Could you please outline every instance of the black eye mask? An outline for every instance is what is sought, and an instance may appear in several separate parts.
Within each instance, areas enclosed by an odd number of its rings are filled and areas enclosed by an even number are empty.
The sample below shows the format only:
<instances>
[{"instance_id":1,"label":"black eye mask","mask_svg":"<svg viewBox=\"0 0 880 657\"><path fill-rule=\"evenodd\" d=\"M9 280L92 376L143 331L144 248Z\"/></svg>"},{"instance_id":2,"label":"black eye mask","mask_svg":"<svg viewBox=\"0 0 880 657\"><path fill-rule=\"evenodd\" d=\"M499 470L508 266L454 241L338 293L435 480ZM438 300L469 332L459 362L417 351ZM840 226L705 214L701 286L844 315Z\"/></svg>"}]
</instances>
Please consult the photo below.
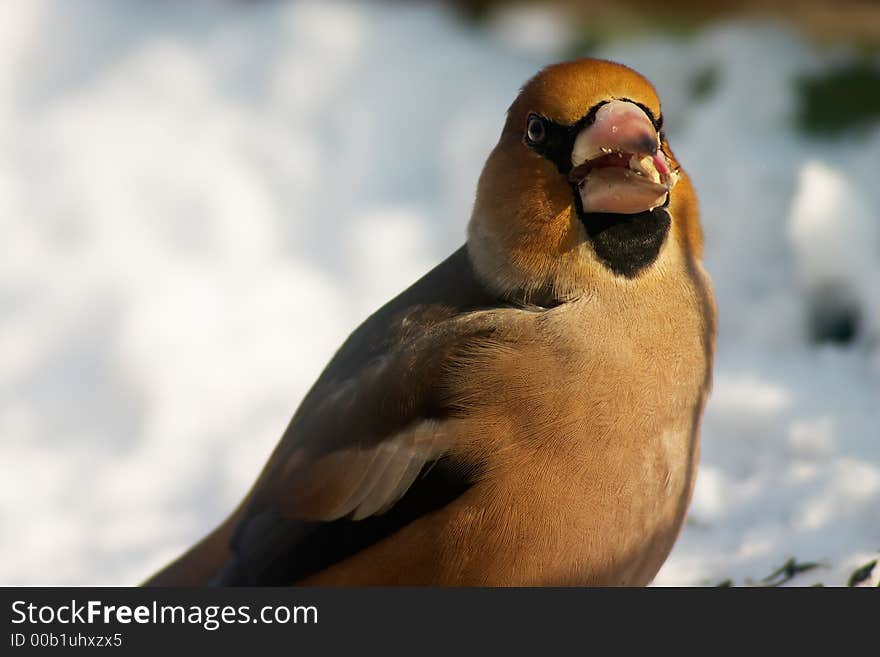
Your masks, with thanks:
<instances>
[{"instance_id":1,"label":"black eye mask","mask_svg":"<svg viewBox=\"0 0 880 657\"><path fill-rule=\"evenodd\" d=\"M575 123L567 125L553 121L537 113L530 113L527 119L526 126L533 119L540 120L544 126L544 139L539 142L534 142L529 139L526 132L524 143L530 148L552 162L563 176L567 177L572 168L571 155L575 139L582 129L594 123L599 109L610 101L601 101L590 108L588 112ZM619 100L632 103L644 111L657 131L661 133L661 141L663 140L662 133L663 118L656 118L650 108L638 102L625 98Z\"/></svg>"}]
</instances>

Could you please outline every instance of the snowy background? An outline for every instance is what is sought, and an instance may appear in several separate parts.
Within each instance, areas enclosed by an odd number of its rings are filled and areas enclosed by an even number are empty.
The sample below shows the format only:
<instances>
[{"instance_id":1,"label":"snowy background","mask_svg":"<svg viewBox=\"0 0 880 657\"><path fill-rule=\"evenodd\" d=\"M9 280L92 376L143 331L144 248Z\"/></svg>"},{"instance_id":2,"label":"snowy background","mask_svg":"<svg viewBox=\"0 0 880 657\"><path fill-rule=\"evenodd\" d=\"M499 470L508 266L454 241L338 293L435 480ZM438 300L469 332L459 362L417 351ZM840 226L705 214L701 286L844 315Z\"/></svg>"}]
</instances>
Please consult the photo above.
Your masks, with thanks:
<instances>
[{"instance_id":1,"label":"snowy background","mask_svg":"<svg viewBox=\"0 0 880 657\"><path fill-rule=\"evenodd\" d=\"M550 12L507 11L477 29L442 8L374 5L54 0L6 0L0 4L0 582L6 584L135 584L217 524L246 491L302 396L337 346L363 318L438 262L462 241L478 174L520 84L541 66L571 53L570 23ZM845 584L850 572L880 552L880 187L877 183L880 125L832 138L806 137L796 126L796 78L830 69L855 56L844 46L820 49L779 25L728 22L709 25L686 38L646 34L604 42L590 53L630 64L652 80L660 90L671 144L694 180L702 201L707 266L715 281L721 318L714 391L705 417L702 465L688 526L656 581L665 586L757 581L792 557L821 565L793 579L792 584ZM810 317L831 321L858 315L856 339L841 345L810 339Z\"/></svg>"}]
</instances>

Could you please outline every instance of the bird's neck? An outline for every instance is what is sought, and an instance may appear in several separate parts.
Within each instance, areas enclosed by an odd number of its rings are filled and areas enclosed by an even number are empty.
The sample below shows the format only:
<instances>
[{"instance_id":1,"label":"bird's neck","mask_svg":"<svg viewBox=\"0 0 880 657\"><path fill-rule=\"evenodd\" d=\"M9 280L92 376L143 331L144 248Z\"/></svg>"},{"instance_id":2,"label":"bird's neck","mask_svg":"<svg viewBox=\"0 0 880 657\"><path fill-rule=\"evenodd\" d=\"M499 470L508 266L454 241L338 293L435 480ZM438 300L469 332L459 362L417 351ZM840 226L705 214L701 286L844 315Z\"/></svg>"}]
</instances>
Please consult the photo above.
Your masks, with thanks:
<instances>
[{"instance_id":1,"label":"bird's neck","mask_svg":"<svg viewBox=\"0 0 880 657\"><path fill-rule=\"evenodd\" d=\"M500 224L496 221L486 221L475 213L468 226L468 255L480 283L493 294L511 303L553 306L579 298L609 284L621 283L627 287L643 278L653 278L652 270L660 268L675 241L668 238L670 231L669 215L664 210L649 217L634 216L628 217L615 216L616 221L611 221L610 216L590 215L590 227L576 218L572 219L572 233L576 236L566 247L542 250L536 246L541 240L517 239L512 247L510 235L501 235L493 228Z\"/></svg>"}]
</instances>

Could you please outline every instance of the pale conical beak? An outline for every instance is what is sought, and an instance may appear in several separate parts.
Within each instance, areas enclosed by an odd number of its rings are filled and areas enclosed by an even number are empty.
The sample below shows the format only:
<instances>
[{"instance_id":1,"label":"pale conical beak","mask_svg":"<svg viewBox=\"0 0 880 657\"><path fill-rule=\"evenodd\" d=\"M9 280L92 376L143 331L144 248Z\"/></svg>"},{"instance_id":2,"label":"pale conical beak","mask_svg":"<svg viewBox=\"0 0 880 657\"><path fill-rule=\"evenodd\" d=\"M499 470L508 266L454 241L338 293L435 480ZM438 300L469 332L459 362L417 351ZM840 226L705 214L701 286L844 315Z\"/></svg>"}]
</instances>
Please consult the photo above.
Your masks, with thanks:
<instances>
[{"instance_id":1,"label":"pale conical beak","mask_svg":"<svg viewBox=\"0 0 880 657\"><path fill-rule=\"evenodd\" d=\"M660 138L652 122L640 107L628 101L613 100L606 103L598 109L593 123L576 136L571 155L572 169L569 176L578 186L584 212L599 212L629 214L645 212L665 203L667 195L677 181L678 176L671 169L660 147Z\"/></svg>"}]
</instances>

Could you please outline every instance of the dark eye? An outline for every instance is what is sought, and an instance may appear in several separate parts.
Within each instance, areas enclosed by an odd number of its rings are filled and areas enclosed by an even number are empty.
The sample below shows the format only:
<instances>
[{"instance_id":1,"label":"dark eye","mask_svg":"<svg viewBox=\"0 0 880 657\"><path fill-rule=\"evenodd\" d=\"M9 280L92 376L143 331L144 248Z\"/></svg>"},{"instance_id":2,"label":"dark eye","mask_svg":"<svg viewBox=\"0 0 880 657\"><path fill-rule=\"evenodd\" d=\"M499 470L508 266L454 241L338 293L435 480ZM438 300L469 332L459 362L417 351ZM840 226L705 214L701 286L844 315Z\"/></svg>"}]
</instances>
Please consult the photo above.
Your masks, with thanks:
<instances>
[{"instance_id":1,"label":"dark eye","mask_svg":"<svg viewBox=\"0 0 880 657\"><path fill-rule=\"evenodd\" d=\"M540 116L532 115L528 118L526 137L529 143L534 144L541 144L546 138L546 126L544 120Z\"/></svg>"}]
</instances>

